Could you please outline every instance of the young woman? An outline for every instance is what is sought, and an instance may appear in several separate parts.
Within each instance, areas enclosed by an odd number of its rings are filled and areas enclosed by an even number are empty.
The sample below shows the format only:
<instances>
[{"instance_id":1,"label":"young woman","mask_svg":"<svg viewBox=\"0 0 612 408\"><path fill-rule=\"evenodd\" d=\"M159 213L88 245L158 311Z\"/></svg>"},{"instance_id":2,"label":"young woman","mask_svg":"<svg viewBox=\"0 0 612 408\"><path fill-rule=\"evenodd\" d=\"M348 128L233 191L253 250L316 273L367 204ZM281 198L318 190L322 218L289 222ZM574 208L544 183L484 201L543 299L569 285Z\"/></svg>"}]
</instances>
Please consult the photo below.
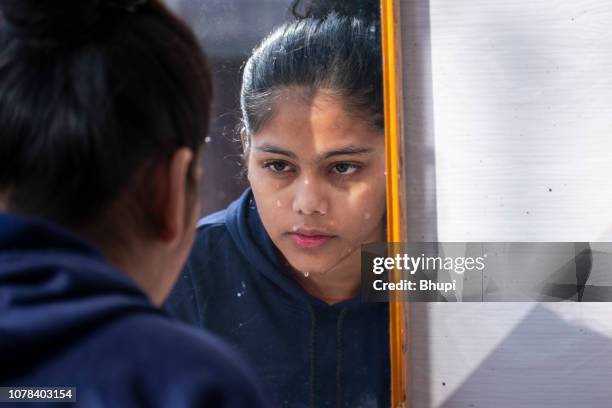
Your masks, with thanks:
<instances>
[{"instance_id":1,"label":"young woman","mask_svg":"<svg viewBox=\"0 0 612 408\"><path fill-rule=\"evenodd\" d=\"M203 219L187 266L167 305L170 311L181 319L215 332L249 357L278 407L389 407L388 309L386 304L364 304L360 299L360 247L364 242L385 241L385 174L381 61L377 20L359 10L345 10L328 4L311 4L307 16L281 26L261 43L245 65L241 95L243 126L241 135L250 188L225 210ZM363 6L363 2L337 2L343 4Z\"/></svg>"},{"instance_id":2,"label":"young woman","mask_svg":"<svg viewBox=\"0 0 612 408\"><path fill-rule=\"evenodd\" d=\"M19 401L34 397L50 402L76 401L82 407L264 407L251 377L226 347L206 333L175 323L157 308L171 290L193 241L197 211L198 153L208 126L212 87L209 69L193 34L158 1L120 0L0 0L2 20L0 31L0 311L0 386L14 388L3 396ZM24 387L44 387L40 390L23 391Z\"/></svg>"}]
</instances>

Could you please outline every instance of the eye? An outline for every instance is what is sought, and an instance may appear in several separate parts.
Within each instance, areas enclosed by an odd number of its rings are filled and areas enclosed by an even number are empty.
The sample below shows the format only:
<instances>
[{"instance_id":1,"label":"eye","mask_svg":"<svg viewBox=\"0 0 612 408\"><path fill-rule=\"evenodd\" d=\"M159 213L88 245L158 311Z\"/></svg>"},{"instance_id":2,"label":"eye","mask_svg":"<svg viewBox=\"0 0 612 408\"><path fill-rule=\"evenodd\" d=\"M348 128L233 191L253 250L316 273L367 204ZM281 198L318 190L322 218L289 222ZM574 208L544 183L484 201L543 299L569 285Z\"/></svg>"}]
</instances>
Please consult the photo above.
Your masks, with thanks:
<instances>
[{"instance_id":1,"label":"eye","mask_svg":"<svg viewBox=\"0 0 612 408\"><path fill-rule=\"evenodd\" d=\"M279 160L275 160L271 161L268 161L264 163L263 167L266 168L274 173L286 173L292 171L292 168L290 164L286 162Z\"/></svg>"},{"instance_id":2,"label":"eye","mask_svg":"<svg viewBox=\"0 0 612 408\"><path fill-rule=\"evenodd\" d=\"M333 166L331 170L332 172L340 175L349 175L354 173L360 169L360 166L350 163L338 163L334 165Z\"/></svg>"}]
</instances>

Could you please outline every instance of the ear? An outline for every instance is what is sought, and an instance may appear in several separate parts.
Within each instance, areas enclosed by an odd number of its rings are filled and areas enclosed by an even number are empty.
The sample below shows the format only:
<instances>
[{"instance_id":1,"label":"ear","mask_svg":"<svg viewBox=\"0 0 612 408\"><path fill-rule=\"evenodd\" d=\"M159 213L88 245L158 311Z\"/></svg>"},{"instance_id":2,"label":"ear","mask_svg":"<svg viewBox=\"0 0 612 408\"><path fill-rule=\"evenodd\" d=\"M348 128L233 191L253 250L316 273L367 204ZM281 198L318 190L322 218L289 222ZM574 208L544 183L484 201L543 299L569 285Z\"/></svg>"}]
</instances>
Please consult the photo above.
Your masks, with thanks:
<instances>
[{"instance_id":1,"label":"ear","mask_svg":"<svg viewBox=\"0 0 612 408\"><path fill-rule=\"evenodd\" d=\"M194 156L193 152L187 148L180 148L173 154L164 168L162 177L165 188L160 189L165 192L165 196L161 201L160 215L162 216L162 222L160 230L160 239L169 244L178 244L184 235L184 230L189 226L185 225L185 219L192 219L187 217L186 211L190 210L186 207L187 199L187 179Z\"/></svg>"},{"instance_id":2,"label":"ear","mask_svg":"<svg viewBox=\"0 0 612 408\"><path fill-rule=\"evenodd\" d=\"M0 192L0 211L7 211L8 207L9 197L9 192L5 191L1 191L3 192Z\"/></svg>"},{"instance_id":3,"label":"ear","mask_svg":"<svg viewBox=\"0 0 612 408\"><path fill-rule=\"evenodd\" d=\"M243 154L245 158L248 156L250 145L248 137L244 128L243 127L240 131L240 138Z\"/></svg>"},{"instance_id":4,"label":"ear","mask_svg":"<svg viewBox=\"0 0 612 408\"><path fill-rule=\"evenodd\" d=\"M248 168L248 164L250 149L250 143L244 127L240 130L240 138L242 149L242 155L244 168L244 172L243 175L244 173L248 179L249 175Z\"/></svg>"}]
</instances>

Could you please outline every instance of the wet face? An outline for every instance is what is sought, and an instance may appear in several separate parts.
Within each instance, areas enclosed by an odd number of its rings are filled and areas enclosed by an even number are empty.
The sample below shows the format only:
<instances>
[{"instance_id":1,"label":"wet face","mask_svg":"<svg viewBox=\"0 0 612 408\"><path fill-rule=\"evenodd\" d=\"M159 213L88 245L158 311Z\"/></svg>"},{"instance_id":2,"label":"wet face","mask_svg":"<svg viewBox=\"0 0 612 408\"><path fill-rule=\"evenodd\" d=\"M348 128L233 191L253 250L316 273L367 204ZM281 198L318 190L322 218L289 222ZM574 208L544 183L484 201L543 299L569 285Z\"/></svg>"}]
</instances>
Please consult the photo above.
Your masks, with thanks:
<instances>
[{"instance_id":1,"label":"wet face","mask_svg":"<svg viewBox=\"0 0 612 408\"><path fill-rule=\"evenodd\" d=\"M383 133L370 126L366 120L346 110L341 99L321 90L313 98L305 98L301 92L287 90L281 94L275 107L275 114L250 139L247 150L248 176L263 224L271 239L293 269L304 274L320 274L349 267L359 273L360 247L362 243L384 240L385 188L385 154Z\"/></svg>"}]
</instances>

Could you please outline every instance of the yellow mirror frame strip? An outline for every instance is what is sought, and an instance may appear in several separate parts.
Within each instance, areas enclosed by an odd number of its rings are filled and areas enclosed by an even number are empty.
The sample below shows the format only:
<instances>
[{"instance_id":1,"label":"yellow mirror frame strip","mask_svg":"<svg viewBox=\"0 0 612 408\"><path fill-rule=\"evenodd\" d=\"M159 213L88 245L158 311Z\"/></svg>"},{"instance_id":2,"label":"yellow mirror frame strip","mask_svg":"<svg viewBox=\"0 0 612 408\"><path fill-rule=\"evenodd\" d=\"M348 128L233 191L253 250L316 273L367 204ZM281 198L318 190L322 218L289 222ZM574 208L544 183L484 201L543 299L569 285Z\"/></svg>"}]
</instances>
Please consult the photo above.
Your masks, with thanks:
<instances>
[{"instance_id":1,"label":"yellow mirror frame strip","mask_svg":"<svg viewBox=\"0 0 612 408\"><path fill-rule=\"evenodd\" d=\"M402 220L406 219L402 213L401 194L403 189L400 183L403 170L402 109L401 55L396 53L401 52L399 32L399 0L381 0L381 9L384 103L385 128L386 161L387 175L386 179L387 195L387 228L388 242L401 242L403 237L402 232ZM408 355L405 328L407 327L408 305L398 301L390 301L389 306L390 322L391 395L392 407L409 408L409 399L407 393L407 386L408 375L406 363Z\"/></svg>"}]
</instances>

